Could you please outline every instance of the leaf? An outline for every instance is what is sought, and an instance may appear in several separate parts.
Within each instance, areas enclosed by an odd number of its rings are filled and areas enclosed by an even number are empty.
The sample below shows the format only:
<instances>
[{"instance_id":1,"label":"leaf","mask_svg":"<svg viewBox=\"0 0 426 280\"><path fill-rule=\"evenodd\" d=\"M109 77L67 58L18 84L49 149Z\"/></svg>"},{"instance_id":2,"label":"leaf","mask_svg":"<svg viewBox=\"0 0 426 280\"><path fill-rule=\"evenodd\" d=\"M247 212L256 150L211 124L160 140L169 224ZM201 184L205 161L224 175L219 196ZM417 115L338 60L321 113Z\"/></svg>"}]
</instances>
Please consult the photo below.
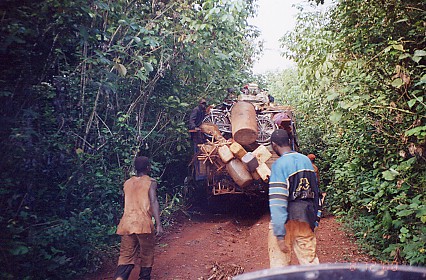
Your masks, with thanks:
<instances>
[{"instance_id":1,"label":"leaf","mask_svg":"<svg viewBox=\"0 0 426 280\"><path fill-rule=\"evenodd\" d=\"M315 78L319 80L321 77L320 71L316 70L318 71L315 71Z\"/></svg>"},{"instance_id":2,"label":"leaf","mask_svg":"<svg viewBox=\"0 0 426 280\"><path fill-rule=\"evenodd\" d=\"M115 235L116 231L116 226L112 226L114 227L110 227L107 232L108 235Z\"/></svg>"},{"instance_id":3,"label":"leaf","mask_svg":"<svg viewBox=\"0 0 426 280\"><path fill-rule=\"evenodd\" d=\"M114 67L123 78L127 73L127 70L125 66L124 65L120 63L116 63Z\"/></svg>"},{"instance_id":4,"label":"leaf","mask_svg":"<svg viewBox=\"0 0 426 280\"><path fill-rule=\"evenodd\" d=\"M400 60L404 59L408 57L411 57L411 55L407 53L403 53L405 54L401 54L398 58Z\"/></svg>"},{"instance_id":5,"label":"leaf","mask_svg":"<svg viewBox=\"0 0 426 280\"><path fill-rule=\"evenodd\" d=\"M401 162L401 163L398 167L397 169L401 171L406 171L410 169L417 160L416 157L413 157L405 161Z\"/></svg>"},{"instance_id":6,"label":"leaf","mask_svg":"<svg viewBox=\"0 0 426 280\"><path fill-rule=\"evenodd\" d=\"M145 62L144 63L144 67L147 72L149 72L153 71L153 67L151 63Z\"/></svg>"},{"instance_id":7,"label":"leaf","mask_svg":"<svg viewBox=\"0 0 426 280\"><path fill-rule=\"evenodd\" d=\"M392 47L397 50L403 51L404 50L403 45L399 44L397 45L393 45Z\"/></svg>"},{"instance_id":8,"label":"leaf","mask_svg":"<svg viewBox=\"0 0 426 280\"><path fill-rule=\"evenodd\" d=\"M410 231L406 228L404 227L403 226L400 230L401 233L405 234L409 232Z\"/></svg>"},{"instance_id":9,"label":"leaf","mask_svg":"<svg viewBox=\"0 0 426 280\"><path fill-rule=\"evenodd\" d=\"M327 96L327 100L330 101L336 99L338 96L339 98L339 93L335 92L332 93L328 95Z\"/></svg>"},{"instance_id":10,"label":"leaf","mask_svg":"<svg viewBox=\"0 0 426 280\"><path fill-rule=\"evenodd\" d=\"M420 78L420 82L416 83L416 86L421 84L425 84L426 82L426 74L425 74Z\"/></svg>"},{"instance_id":11,"label":"leaf","mask_svg":"<svg viewBox=\"0 0 426 280\"><path fill-rule=\"evenodd\" d=\"M404 83L401 78L396 78L398 79L393 80L391 84L393 86L397 88L400 88Z\"/></svg>"},{"instance_id":12,"label":"leaf","mask_svg":"<svg viewBox=\"0 0 426 280\"><path fill-rule=\"evenodd\" d=\"M389 212L389 211L386 210L383 217L382 221L382 225L386 228L387 228L387 229L391 227L392 223L392 218Z\"/></svg>"},{"instance_id":13,"label":"leaf","mask_svg":"<svg viewBox=\"0 0 426 280\"><path fill-rule=\"evenodd\" d=\"M417 64L421 59L423 57L418 56L412 56L412 60L416 62Z\"/></svg>"},{"instance_id":14,"label":"leaf","mask_svg":"<svg viewBox=\"0 0 426 280\"><path fill-rule=\"evenodd\" d=\"M402 19L401 19L395 22L395 23L399 23L408 21L408 19L406 18Z\"/></svg>"},{"instance_id":15,"label":"leaf","mask_svg":"<svg viewBox=\"0 0 426 280\"><path fill-rule=\"evenodd\" d=\"M345 101L341 101L340 103L339 101L339 107L341 107L343 109L347 109L353 104L351 103L346 103Z\"/></svg>"},{"instance_id":16,"label":"leaf","mask_svg":"<svg viewBox=\"0 0 426 280\"><path fill-rule=\"evenodd\" d=\"M23 255L28 253L29 251L28 247L23 245L18 245L8 251L11 253L11 254L16 256L17 255Z\"/></svg>"},{"instance_id":17,"label":"leaf","mask_svg":"<svg viewBox=\"0 0 426 280\"><path fill-rule=\"evenodd\" d=\"M401 217L405 217L410 215L414 213L414 211L410 209L406 209L401 211L400 211L396 213L397 215L397 216Z\"/></svg>"},{"instance_id":18,"label":"leaf","mask_svg":"<svg viewBox=\"0 0 426 280\"><path fill-rule=\"evenodd\" d=\"M411 108L412 108L414 104L415 104L417 100L416 99L412 99L407 102L407 103L410 109Z\"/></svg>"},{"instance_id":19,"label":"leaf","mask_svg":"<svg viewBox=\"0 0 426 280\"><path fill-rule=\"evenodd\" d=\"M415 56L426 56L426 51L424 50L416 50L414 53Z\"/></svg>"},{"instance_id":20,"label":"leaf","mask_svg":"<svg viewBox=\"0 0 426 280\"><path fill-rule=\"evenodd\" d=\"M395 170L391 168L390 169L383 172L382 173L384 179L388 181L390 181L394 180L397 175L400 175L398 174L400 173Z\"/></svg>"},{"instance_id":21,"label":"leaf","mask_svg":"<svg viewBox=\"0 0 426 280\"><path fill-rule=\"evenodd\" d=\"M343 115L342 112L338 111L335 111L331 113L329 118L331 119L329 120L335 123L339 122L341 119Z\"/></svg>"},{"instance_id":22,"label":"leaf","mask_svg":"<svg viewBox=\"0 0 426 280\"><path fill-rule=\"evenodd\" d=\"M389 46L385 48L384 51L386 53L390 51L392 47L393 46Z\"/></svg>"},{"instance_id":23,"label":"leaf","mask_svg":"<svg viewBox=\"0 0 426 280\"><path fill-rule=\"evenodd\" d=\"M426 126L420 126L413 128L405 132L405 135L408 136L416 135L416 136L421 134L421 132L425 131L426 133Z\"/></svg>"},{"instance_id":24,"label":"leaf","mask_svg":"<svg viewBox=\"0 0 426 280\"><path fill-rule=\"evenodd\" d=\"M422 50L416 50L414 53L413 57L412 55L412 60L418 63L422 58L422 57L426 56L426 51Z\"/></svg>"}]
</instances>

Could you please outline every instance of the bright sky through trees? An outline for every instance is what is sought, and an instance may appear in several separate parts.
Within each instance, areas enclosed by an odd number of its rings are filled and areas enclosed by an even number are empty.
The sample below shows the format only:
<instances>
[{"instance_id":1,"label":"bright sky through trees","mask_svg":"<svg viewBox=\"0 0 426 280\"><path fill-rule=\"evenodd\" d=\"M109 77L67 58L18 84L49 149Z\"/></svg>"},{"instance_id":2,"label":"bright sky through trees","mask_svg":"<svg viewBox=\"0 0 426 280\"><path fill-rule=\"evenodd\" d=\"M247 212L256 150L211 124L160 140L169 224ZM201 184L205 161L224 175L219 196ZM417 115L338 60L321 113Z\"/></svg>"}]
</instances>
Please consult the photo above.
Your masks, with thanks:
<instances>
[{"instance_id":1,"label":"bright sky through trees","mask_svg":"<svg viewBox=\"0 0 426 280\"><path fill-rule=\"evenodd\" d=\"M296 22L295 16L299 10L295 7L300 4L306 5L312 5L318 9L324 9L334 1L328 0L325 5L316 6L313 2L308 3L308 0L257 0L257 4L259 5L257 17L249 20L249 24L257 26L261 32L261 40L264 39L264 52L260 60L255 63L253 68L254 74L262 74L269 71L281 70L293 66L293 62L281 56L282 51L280 47L279 39L287 32L292 30L295 26Z\"/></svg>"},{"instance_id":2,"label":"bright sky through trees","mask_svg":"<svg viewBox=\"0 0 426 280\"><path fill-rule=\"evenodd\" d=\"M261 37L264 41L264 52L262 57L254 65L253 70L255 74L261 74L270 71L281 70L291 66L292 62L281 56L281 53L279 39L288 31L292 30L295 25L295 17L297 10L294 4L305 2L301 0L258 0L257 2L259 6L258 11L258 16L250 20L249 23L258 27L261 32Z\"/></svg>"}]
</instances>

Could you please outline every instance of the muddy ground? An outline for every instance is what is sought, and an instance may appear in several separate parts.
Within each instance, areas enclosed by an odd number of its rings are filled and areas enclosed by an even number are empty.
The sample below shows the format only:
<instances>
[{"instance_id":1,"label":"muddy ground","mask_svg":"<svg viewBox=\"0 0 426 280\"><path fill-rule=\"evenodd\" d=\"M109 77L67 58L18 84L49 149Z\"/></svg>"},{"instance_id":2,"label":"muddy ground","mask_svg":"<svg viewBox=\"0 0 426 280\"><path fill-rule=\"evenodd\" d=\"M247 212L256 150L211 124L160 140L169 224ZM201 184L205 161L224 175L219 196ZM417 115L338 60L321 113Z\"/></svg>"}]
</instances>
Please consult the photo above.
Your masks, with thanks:
<instances>
[{"instance_id":1,"label":"muddy ground","mask_svg":"<svg viewBox=\"0 0 426 280\"><path fill-rule=\"evenodd\" d=\"M235 200L224 204L218 203L214 209L203 210L199 209L190 209L179 216L163 236L157 238L155 262L151 278L157 280L168 279L178 280L189 279L226 279L227 276L269 268L267 248L267 236L269 220L269 215L267 205L264 201L256 204ZM332 215L328 215L321 220L320 226L317 230L317 253L321 263L359 263L374 262L371 258L360 252L352 237L344 231L342 226ZM112 279L115 268L113 264L88 280ZM130 280L136 280L140 269L136 266L131 275ZM292 264L297 265L297 260L293 255Z\"/></svg>"}]
</instances>

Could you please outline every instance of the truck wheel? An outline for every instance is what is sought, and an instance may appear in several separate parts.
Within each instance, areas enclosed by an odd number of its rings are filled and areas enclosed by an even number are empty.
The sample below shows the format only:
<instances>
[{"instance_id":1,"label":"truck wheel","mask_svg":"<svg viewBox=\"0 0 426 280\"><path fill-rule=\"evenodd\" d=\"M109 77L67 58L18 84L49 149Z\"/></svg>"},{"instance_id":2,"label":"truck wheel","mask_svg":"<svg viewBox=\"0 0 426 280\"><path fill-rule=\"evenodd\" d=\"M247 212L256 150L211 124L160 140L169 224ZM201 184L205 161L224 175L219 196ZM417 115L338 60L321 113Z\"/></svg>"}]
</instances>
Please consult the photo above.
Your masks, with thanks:
<instances>
[{"instance_id":1,"label":"truck wheel","mask_svg":"<svg viewBox=\"0 0 426 280\"><path fill-rule=\"evenodd\" d=\"M215 112L207 115L206 116L203 120L203 122L210 123L217 125L219 130L220 131L222 135L226 133L231 133L231 124L229 118L223 113L219 112ZM206 135L209 136L211 135Z\"/></svg>"},{"instance_id":2,"label":"truck wheel","mask_svg":"<svg viewBox=\"0 0 426 280\"><path fill-rule=\"evenodd\" d=\"M258 128L258 137L256 141L256 142L261 143L268 143L270 140L272 134L276 129L276 127L274 123L270 118L266 116L259 115L257 116Z\"/></svg>"}]
</instances>

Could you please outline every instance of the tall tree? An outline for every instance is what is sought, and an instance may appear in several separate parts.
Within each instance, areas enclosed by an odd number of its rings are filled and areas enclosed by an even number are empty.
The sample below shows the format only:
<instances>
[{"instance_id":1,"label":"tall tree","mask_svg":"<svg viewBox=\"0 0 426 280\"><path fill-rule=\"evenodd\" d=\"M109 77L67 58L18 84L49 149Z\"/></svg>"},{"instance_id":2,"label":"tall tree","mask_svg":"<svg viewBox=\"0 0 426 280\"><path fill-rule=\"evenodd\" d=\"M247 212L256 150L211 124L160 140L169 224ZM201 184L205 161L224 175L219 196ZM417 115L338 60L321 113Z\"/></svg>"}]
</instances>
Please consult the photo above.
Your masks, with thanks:
<instances>
[{"instance_id":1,"label":"tall tree","mask_svg":"<svg viewBox=\"0 0 426 280\"><path fill-rule=\"evenodd\" d=\"M306 108L304 115L305 135L320 128L321 141L327 145L317 152L324 163L323 171L328 177L328 198L337 213L350 213L345 218L355 230L357 237L364 240L363 244L371 252L387 261L395 261L399 263L424 264L426 260L425 249L426 240L425 175L425 138L426 134L424 93L425 89L424 59L425 55L425 4L418 1L394 1L373 2L353 1L340 1L325 16L305 11L299 14L299 23L295 31L283 37L283 44L289 49L287 55L297 61L301 86L305 99L298 99L297 107Z\"/></svg>"},{"instance_id":2,"label":"tall tree","mask_svg":"<svg viewBox=\"0 0 426 280\"><path fill-rule=\"evenodd\" d=\"M178 199L188 158L189 145L185 122L188 110L199 96L211 96L211 101L224 97L226 87L238 84L248 76L257 32L245 22L255 11L253 1L145 1L141 0L95 1L15 1L7 0L0 3L1 19L0 51L2 63L0 89L1 144L3 148L0 152L1 206L0 224L4 229L1 262L3 268L1 274L3 278L36 279L71 278L98 267L110 245L117 242L114 233L121 206L120 191L122 182L132 171L132 160L138 152L150 156L153 162L154 174L160 181L161 205L169 211L170 197Z\"/></svg>"}]
</instances>

